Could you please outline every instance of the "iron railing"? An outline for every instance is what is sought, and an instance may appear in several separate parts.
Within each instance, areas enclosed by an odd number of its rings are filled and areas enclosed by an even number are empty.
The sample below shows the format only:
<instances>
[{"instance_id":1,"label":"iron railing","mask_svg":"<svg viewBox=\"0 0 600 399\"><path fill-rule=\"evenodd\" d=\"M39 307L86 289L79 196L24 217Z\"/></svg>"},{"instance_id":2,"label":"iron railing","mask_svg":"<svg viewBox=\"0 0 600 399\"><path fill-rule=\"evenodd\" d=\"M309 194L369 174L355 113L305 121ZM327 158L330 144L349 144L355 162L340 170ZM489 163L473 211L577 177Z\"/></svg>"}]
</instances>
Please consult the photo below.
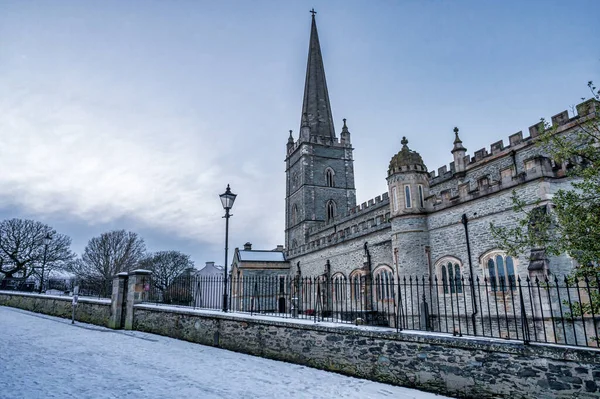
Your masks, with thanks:
<instances>
[{"instance_id":1,"label":"iron railing","mask_svg":"<svg viewBox=\"0 0 600 399\"><path fill-rule=\"evenodd\" d=\"M79 295L82 296L104 298L110 298L112 293L112 279L107 281L101 279L87 278L89 279L63 278L49 278L44 281L42 289L43 293L61 294L68 295L72 294L74 287L79 285ZM39 288L39 281L32 279L13 278L9 279L6 278L0 281L0 290L11 290L25 292L37 292Z\"/></svg>"},{"instance_id":2,"label":"iron railing","mask_svg":"<svg viewBox=\"0 0 600 399\"><path fill-rule=\"evenodd\" d=\"M396 279L389 273L373 277L362 276L349 279L323 276L311 277L267 276L234 277L228 279L228 309L233 312L269 315L286 318L296 318L330 322L374 325L402 330L415 330L446 333L458 336L477 336L521 341L599 347L600 323L600 277L578 279L554 276L534 278L513 276L491 280L485 278L462 276L451 281L423 276L407 276ZM151 302L220 310L223 304L223 276L183 276L159 285L154 279L148 286L148 298Z\"/></svg>"}]
</instances>

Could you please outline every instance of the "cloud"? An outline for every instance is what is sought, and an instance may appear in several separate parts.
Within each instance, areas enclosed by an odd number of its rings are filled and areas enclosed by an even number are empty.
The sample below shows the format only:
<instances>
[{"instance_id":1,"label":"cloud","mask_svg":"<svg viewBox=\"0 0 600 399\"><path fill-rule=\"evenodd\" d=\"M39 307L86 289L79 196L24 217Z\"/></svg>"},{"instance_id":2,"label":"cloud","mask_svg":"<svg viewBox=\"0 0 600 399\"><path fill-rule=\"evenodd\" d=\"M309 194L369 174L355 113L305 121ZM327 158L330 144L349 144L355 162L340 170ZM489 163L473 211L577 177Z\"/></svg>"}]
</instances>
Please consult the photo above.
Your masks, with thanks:
<instances>
[{"instance_id":1,"label":"cloud","mask_svg":"<svg viewBox=\"0 0 600 399\"><path fill-rule=\"evenodd\" d=\"M140 101L134 101L129 93L108 92L90 84L60 88L50 84L40 88L25 87L3 81L0 87L12 95L0 99L0 135L2 143L0 150L0 203L24 208L33 213L48 214L66 214L92 224L105 223L121 218L133 219L145 226L172 232L181 236L211 243L222 242L222 237L206 233L221 228L220 214L222 210L216 196L221 185L216 183L223 172L218 154L227 153L228 140L217 140L210 134L208 125L199 120L158 110L155 102L149 106ZM243 168L250 177L260 174L251 163ZM93 95L86 95L85 91L94 88ZM118 99L103 103L102 98Z\"/></svg>"}]
</instances>

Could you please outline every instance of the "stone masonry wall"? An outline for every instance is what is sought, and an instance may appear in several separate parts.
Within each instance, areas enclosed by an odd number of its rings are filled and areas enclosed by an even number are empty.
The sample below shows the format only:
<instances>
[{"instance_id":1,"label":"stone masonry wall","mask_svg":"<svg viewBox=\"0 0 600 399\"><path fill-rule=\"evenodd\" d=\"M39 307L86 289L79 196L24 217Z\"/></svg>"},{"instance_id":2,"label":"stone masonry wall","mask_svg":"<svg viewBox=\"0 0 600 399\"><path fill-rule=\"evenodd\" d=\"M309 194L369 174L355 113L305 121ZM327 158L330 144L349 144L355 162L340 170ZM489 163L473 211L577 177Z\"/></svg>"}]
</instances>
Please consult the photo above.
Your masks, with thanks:
<instances>
[{"instance_id":1,"label":"stone masonry wall","mask_svg":"<svg viewBox=\"0 0 600 399\"><path fill-rule=\"evenodd\" d=\"M300 262L301 271L303 276L316 276L324 273L326 261L330 261L332 275L341 271L347 278L351 272L362 267L364 260L364 243L367 242L371 258L372 270L376 270L377 266L383 265L392 266L392 258L391 241L388 226L380 230L367 235L347 240L340 242L335 245L326 247L318 251L314 251L299 257L294 258L291 262L290 273L296 273L296 263Z\"/></svg>"},{"instance_id":2,"label":"stone masonry wall","mask_svg":"<svg viewBox=\"0 0 600 399\"><path fill-rule=\"evenodd\" d=\"M279 321L190 310L175 309L148 305L136 305L134 329L264 357L300 364L362 378L466 398L597 398L600 392L598 384L600 377L600 350L543 345L524 345L518 342L457 338L451 336L414 334L371 328L314 324L308 321Z\"/></svg>"},{"instance_id":3,"label":"stone masonry wall","mask_svg":"<svg viewBox=\"0 0 600 399\"><path fill-rule=\"evenodd\" d=\"M464 227L461 221L462 214L466 213L469 219L468 225L474 274L483 279L485 267L481 261L484 254L491 250L498 249L498 245L491 235L490 228L490 223L500 226L510 227L516 225L517 219L523 216L515 213L512 209L511 191L505 190L486 197L430 214L428 220L428 227L430 240L432 264L436 265L437 261L446 256L454 256L461 261L463 273L468 270L468 260ZM539 179L520 186L515 191L520 198L532 204L537 199L548 200L550 193L558 188L563 188L569 182L565 180ZM552 273L561 276L569 273L572 268L571 260L565 256L551 258L549 266ZM529 254L525 253L520 255L516 261L515 272L522 276L528 276ZM412 273L419 275L426 273L422 265L414 264Z\"/></svg>"},{"instance_id":4,"label":"stone masonry wall","mask_svg":"<svg viewBox=\"0 0 600 399\"><path fill-rule=\"evenodd\" d=\"M8 306L30 311L70 319L72 315L72 297L68 296L63 297L39 294L15 293L4 291L0 291L0 306ZM75 314L75 320L81 322L104 326L108 326L110 314L110 300L97 299L79 298Z\"/></svg>"}]
</instances>

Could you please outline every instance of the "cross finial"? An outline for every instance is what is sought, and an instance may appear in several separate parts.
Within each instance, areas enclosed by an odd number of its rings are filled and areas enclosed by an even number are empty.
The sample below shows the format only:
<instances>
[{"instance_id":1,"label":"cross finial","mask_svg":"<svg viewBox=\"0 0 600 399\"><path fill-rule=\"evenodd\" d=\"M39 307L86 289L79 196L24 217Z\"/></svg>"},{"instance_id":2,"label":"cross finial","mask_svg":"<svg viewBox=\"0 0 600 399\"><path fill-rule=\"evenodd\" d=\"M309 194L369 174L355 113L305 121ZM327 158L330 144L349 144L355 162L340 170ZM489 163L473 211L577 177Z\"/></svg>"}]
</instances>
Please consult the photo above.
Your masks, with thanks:
<instances>
[{"instance_id":1,"label":"cross finial","mask_svg":"<svg viewBox=\"0 0 600 399\"><path fill-rule=\"evenodd\" d=\"M314 9L313 7L310 11L310 14L311 12L313 18L314 18L316 13L317 13Z\"/></svg>"}]
</instances>

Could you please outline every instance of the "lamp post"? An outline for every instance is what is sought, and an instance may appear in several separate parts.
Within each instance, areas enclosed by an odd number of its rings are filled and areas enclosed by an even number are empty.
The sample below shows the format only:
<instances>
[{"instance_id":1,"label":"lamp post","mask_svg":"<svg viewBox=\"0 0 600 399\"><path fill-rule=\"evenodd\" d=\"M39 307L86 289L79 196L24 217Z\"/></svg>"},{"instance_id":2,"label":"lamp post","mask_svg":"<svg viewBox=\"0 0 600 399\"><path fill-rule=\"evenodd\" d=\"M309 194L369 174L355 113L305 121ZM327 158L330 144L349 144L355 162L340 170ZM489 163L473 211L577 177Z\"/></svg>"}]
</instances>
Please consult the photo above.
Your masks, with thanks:
<instances>
[{"instance_id":1,"label":"lamp post","mask_svg":"<svg viewBox=\"0 0 600 399\"><path fill-rule=\"evenodd\" d=\"M471 316L473 325L473 331L476 336L476 314L478 313L476 300L475 297L474 276L472 266L470 243L468 229L468 219L466 214L463 214L461 220L464 226L465 232L468 257L470 276L470 285L471 291L472 307L473 311Z\"/></svg>"},{"instance_id":2,"label":"lamp post","mask_svg":"<svg viewBox=\"0 0 600 399\"><path fill-rule=\"evenodd\" d=\"M229 212L233 205L237 195L232 193L228 183L225 193L219 195L222 203L222 205L225 210L226 227L225 236L225 261L224 268L223 301L223 305L222 309L224 313L228 311L227 284L228 276L228 225L229 217L232 216Z\"/></svg>"},{"instance_id":3,"label":"lamp post","mask_svg":"<svg viewBox=\"0 0 600 399\"><path fill-rule=\"evenodd\" d=\"M43 286L44 280L44 274L45 266L47 258L47 249L50 242L52 238L49 232L44 236L43 240L44 248L43 256L43 260L41 270L40 284L38 293L40 293L41 294Z\"/></svg>"}]
</instances>

